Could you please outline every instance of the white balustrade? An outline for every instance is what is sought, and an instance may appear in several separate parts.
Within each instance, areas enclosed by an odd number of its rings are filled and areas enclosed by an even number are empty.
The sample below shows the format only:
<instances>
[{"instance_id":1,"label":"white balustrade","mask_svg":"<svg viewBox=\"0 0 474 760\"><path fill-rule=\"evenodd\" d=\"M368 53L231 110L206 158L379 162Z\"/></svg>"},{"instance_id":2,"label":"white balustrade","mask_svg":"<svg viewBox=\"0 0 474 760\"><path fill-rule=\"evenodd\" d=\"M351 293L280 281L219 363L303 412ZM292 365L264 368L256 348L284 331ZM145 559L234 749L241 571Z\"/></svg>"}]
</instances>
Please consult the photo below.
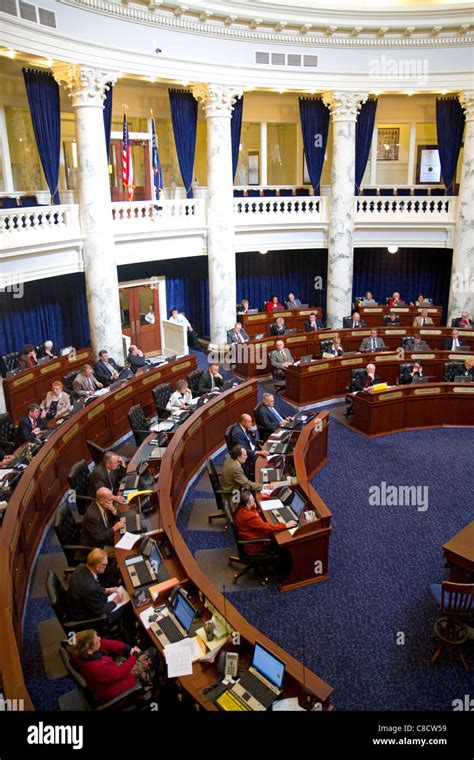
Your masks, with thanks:
<instances>
[{"instance_id":1,"label":"white balustrade","mask_svg":"<svg viewBox=\"0 0 474 760\"><path fill-rule=\"evenodd\" d=\"M234 200L235 225L253 225L275 223L287 224L298 223L305 223L310 224L327 222L327 199L319 197L305 196L295 197L238 198Z\"/></svg>"},{"instance_id":2,"label":"white balustrade","mask_svg":"<svg viewBox=\"0 0 474 760\"><path fill-rule=\"evenodd\" d=\"M79 220L79 207L74 205L59 205L55 206L42 206L22 207L5 210L0 210L0 248L4 249L18 246L47 243L73 239L81 236Z\"/></svg>"},{"instance_id":3,"label":"white balustrade","mask_svg":"<svg viewBox=\"0 0 474 760\"><path fill-rule=\"evenodd\" d=\"M206 225L206 201L202 199L175 199L170 200L112 203L112 210L113 226L115 234L123 234L136 232L155 231L174 229L202 227Z\"/></svg>"},{"instance_id":4,"label":"white balustrade","mask_svg":"<svg viewBox=\"0 0 474 760\"><path fill-rule=\"evenodd\" d=\"M416 221L422 221L428 223L438 222L455 224L456 203L457 199L453 197L423 197L397 197L385 196L375 197L368 196L355 199L356 207L356 223L375 222L380 223L384 221L401 224Z\"/></svg>"}]
</instances>

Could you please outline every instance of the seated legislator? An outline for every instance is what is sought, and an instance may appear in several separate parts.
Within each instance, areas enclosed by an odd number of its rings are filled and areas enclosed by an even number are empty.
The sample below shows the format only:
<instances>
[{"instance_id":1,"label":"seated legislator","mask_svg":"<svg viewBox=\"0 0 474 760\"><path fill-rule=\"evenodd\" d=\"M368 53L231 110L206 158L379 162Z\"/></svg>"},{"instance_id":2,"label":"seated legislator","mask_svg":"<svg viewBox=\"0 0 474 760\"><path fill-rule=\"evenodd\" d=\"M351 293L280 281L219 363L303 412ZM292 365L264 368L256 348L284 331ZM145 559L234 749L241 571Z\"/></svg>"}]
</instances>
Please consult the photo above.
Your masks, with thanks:
<instances>
[{"instance_id":1,"label":"seated legislator","mask_svg":"<svg viewBox=\"0 0 474 760\"><path fill-rule=\"evenodd\" d=\"M123 368L117 364L113 358L109 356L108 351L104 350L99 351L98 360L94 366L94 372L97 379L102 383L104 387L107 387L113 383L118 377Z\"/></svg>"},{"instance_id":2,"label":"seated legislator","mask_svg":"<svg viewBox=\"0 0 474 760\"><path fill-rule=\"evenodd\" d=\"M361 327L365 327L367 326L365 321L360 319L360 314L356 311L349 317L343 317L343 328L347 328L356 329Z\"/></svg>"},{"instance_id":3,"label":"seated legislator","mask_svg":"<svg viewBox=\"0 0 474 760\"><path fill-rule=\"evenodd\" d=\"M423 340L419 333L412 337L410 336L406 341L404 348L409 351L414 351L412 350L421 351L431 350L430 346Z\"/></svg>"},{"instance_id":4,"label":"seated legislator","mask_svg":"<svg viewBox=\"0 0 474 760\"><path fill-rule=\"evenodd\" d=\"M470 378L470 382L474 382L474 358L469 357L465 359L464 364L464 368L461 374L466 377L469 376Z\"/></svg>"},{"instance_id":5,"label":"seated legislator","mask_svg":"<svg viewBox=\"0 0 474 760\"><path fill-rule=\"evenodd\" d=\"M415 302L415 306L429 305L432 303L431 299L427 298L422 294L419 294Z\"/></svg>"},{"instance_id":6,"label":"seated legislator","mask_svg":"<svg viewBox=\"0 0 474 760\"><path fill-rule=\"evenodd\" d=\"M94 395L97 390L102 388L103 384L96 379L93 373L93 369L91 365L86 364L82 368L73 381L73 390L76 396L80 398L86 398Z\"/></svg>"},{"instance_id":7,"label":"seated legislator","mask_svg":"<svg viewBox=\"0 0 474 760\"><path fill-rule=\"evenodd\" d=\"M238 305L237 310L237 314L245 314L249 312L250 306L248 299L242 299L241 303Z\"/></svg>"},{"instance_id":8,"label":"seated legislator","mask_svg":"<svg viewBox=\"0 0 474 760\"><path fill-rule=\"evenodd\" d=\"M207 371L203 372L199 380L198 387L198 395L202 395L211 392L221 392L223 385L223 378L219 371L219 367L217 363L212 363Z\"/></svg>"},{"instance_id":9,"label":"seated legislator","mask_svg":"<svg viewBox=\"0 0 474 760\"><path fill-rule=\"evenodd\" d=\"M233 328L227 331L227 342L231 344L242 343L248 342L250 338L240 322L236 322Z\"/></svg>"},{"instance_id":10,"label":"seated legislator","mask_svg":"<svg viewBox=\"0 0 474 760\"><path fill-rule=\"evenodd\" d=\"M274 405L274 395L270 393L264 393L262 397L262 403L259 404L255 412L257 425L272 432L282 426L285 426L286 423L294 419L294 418L290 416L284 417L278 412Z\"/></svg>"},{"instance_id":11,"label":"seated legislator","mask_svg":"<svg viewBox=\"0 0 474 760\"><path fill-rule=\"evenodd\" d=\"M330 346L326 349L324 353L325 355L340 356L344 354L340 337L335 337L331 342Z\"/></svg>"},{"instance_id":12,"label":"seated legislator","mask_svg":"<svg viewBox=\"0 0 474 760\"><path fill-rule=\"evenodd\" d=\"M372 292L368 291L367 291L364 296L362 300L362 305L365 306L377 306L378 304L373 297L373 296Z\"/></svg>"},{"instance_id":13,"label":"seated legislator","mask_svg":"<svg viewBox=\"0 0 474 760\"><path fill-rule=\"evenodd\" d=\"M282 306L281 301L280 303L277 295L273 295L266 305L266 310L267 312L271 312L276 308L281 308Z\"/></svg>"},{"instance_id":14,"label":"seated legislator","mask_svg":"<svg viewBox=\"0 0 474 760\"><path fill-rule=\"evenodd\" d=\"M405 302L401 297L399 292L394 292L392 296L390 297L388 301L388 305L393 307L404 306Z\"/></svg>"},{"instance_id":15,"label":"seated legislator","mask_svg":"<svg viewBox=\"0 0 474 760\"><path fill-rule=\"evenodd\" d=\"M388 326L392 325L396 326L400 326L400 318L398 314L394 313L391 313L383 316L383 326Z\"/></svg>"},{"instance_id":16,"label":"seated legislator","mask_svg":"<svg viewBox=\"0 0 474 760\"><path fill-rule=\"evenodd\" d=\"M295 362L290 352L285 346L284 341L280 339L276 343L276 349L270 353L270 363L274 373L280 377L284 378L284 374L282 370Z\"/></svg>"},{"instance_id":17,"label":"seated legislator","mask_svg":"<svg viewBox=\"0 0 474 760\"><path fill-rule=\"evenodd\" d=\"M467 348L467 344L461 339L458 328L452 329L451 337L447 339L444 343L443 348L444 350L453 351Z\"/></svg>"},{"instance_id":18,"label":"seated legislator","mask_svg":"<svg viewBox=\"0 0 474 760\"><path fill-rule=\"evenodd\" d=\"M254 496L250 493L243 493L233 516L239 539L243 541L251 541L262 538L268 538L274 533L294 527L298 524L293 520L286 523L270 523L265 521L261 516L255 501ZM254 543L246 545L245 550L248 553L255 553L265 551L265 544Z\"/></svg>"},{"instance_id":19,"label":"seated legislator","mask_svg":"<svg viewBox=\"0 0 474 760\"><path fill-rule=\"evenodd\" d=\"M101 463L95 466L90 476L89 483L89 496L94 497L98 489L102 487L109 489L116 494L125 471L125 465L121 456L110 450L105 452ZM119 499L120 503L126 503L125 500Z\"/></svg>"},{"instance_id":20,"label":"seated legislator","mask_svg":"<svg viewBox=\"0 0 474 760\"><path fill-rule=\"evenodd\" d=\"M286 305L288 309L297 309L301 307L301 301L295 297L295 294L290 292L288 295L287 302L286 300Z\"/></svg>"},{"instance_id":21,"label":"seated legislator","mask_svg":"<svg viewBox=\"0 0 474 760\"><path fill-rule=\"evenodd\" d=\"M473 325L473 321L469 317L469 311L462 311L461 316L453 320L453 327L457 328L461 328L470 327Z\"/></svg>"},{"instance_id":22,"label":"seated legislator","mask_svg":"<svg viewBox=\"0 0 474 760\"><path fill-rule=\"evenodd\" d=\"M104 548L109 547L112 554L117 532L125 527L125 523L121 521L114 504L114 499L112 491L104 486L97 489L95 502L91 502L84 515L81 527L80 542L81 546Z\"/></svg>"},{"instance_id":23,"label":"seated legislator","mask_svg":"<svg viewBox=\"0 0 474 760\"><path fill-rule=\"evenodd\" d=\"M52 359L57 358L57 354L54 349L53 343L50 339L43 342L39 355L39 358L47 358Z\"/></svg>"},{"instance_id":24,"label":"seated legislator","mask_svg":"<svg viewBox=\"0 0 474 760\"><path fill-rule=\"evenodd\" d=\"M423 372L423 367L421 362L417 361L413 365L412 369L406 367L403 373L400 378L400 384L405 385L418 382L425 376Z\"/></svg>"},{"instance_id":25,"label":"seated legislator","mask_svg":"<svg viewBox=\"0 0 474 760\"><path fill-rule=\"evenodd\" d=\"M171 395L166 407L167 411L182 410L187 408L191 405L192 399L192 393L186 380L182 379L177 382L176 390Z\"/></svg>"},{"instance_id":26,"label":"seated legislator","mask_svg":"<svg viewBox=\"0 0 474 760\"><path fill-rule=\"evenodd\" d=\"M286 331L285 320L281 317L277 317L275 324L270 325L270 334L273 336L285 335Z\"/></svg>"},{"instance_id":27,"label":"seated legislator","mask_svg":"<svg viewBox=\"0 0 474 760\"><path fill-rule=\"evenodd\" d=\"M27 406L27 414L19 419L16 437L16 446L19 446L24 443L37 441L37 437L45 426L40 414L46 415L46 412L41 413L41 408L37 403L32 403Z\"/></svg>"},{"instance_id":28,"label":"seated legislator","mask_svg":"<svg viewBox=\"0 0 474 760\"><path fill-rule=\"evenodd\" d=\"M98 703L106 703L139 683L146 692L153 689L154 681L158 667L158 657L157 650L151 647L143 652L137 646L131 647L124 643L99 637L94 629L77 632L74 645L69 647L74 665L86 682L87 687L94 696Z\"/></svg>"},{"instance_id":29,"label":"seated legislator","mask_svg":"<svg viewBox=\"0 0 474 760\"><path fill-rule=\"evenodd\" d=\"M413 322L413 326L418 327L423 327L429 325L434 325L433 318L429 317L427 309L422 309L421 314L415 317Z\"/></svg>"},{"instance_id":30,"label":"seated legislator","mask_svg":"<svg viewBox=\"0 0 474 760\"><path fill-rule=\"evenodd\" d=\"M231 431L231 442L232 446L240 445L246 449L247 453L247 459L243 469L249 477L253 474L256 457L260 455L265 457L269 456L267 452L259 448L259 443L253 429L253 421L251 415L243 413L239 419L239 423L234 425Z\"/></svg>"},{"instance_id":31,"label":"seated legislator","mask_svg":"<svg viewBox=\"0 0 474 760\"><path fill-rule=\"evenodd\" d=\"M317 318L316 313L310 313L308 320L305 320L304 326L305 332L316 332L319 330L323 329L323 324L321 320Z\"/></svg>"},{"instance_id":32,"label":"seated legislator","mask_svg":"<svg viewBox=\"0 0 474 760\"><path fill-rule=\"evenodd\" d=\"M366 368L364 375L356 375L354 379L353 387L352 391L359 391L377 384L381 382L380 377L376 373L376 368L373 363L369 363Z\"/></svg>"},{"instance_id":33,"label":"seated legislator","mask_svg":"<svg viewBox=\"0 0 474 760\"><path fill-rule=\"evenodd\" d=\"M30 344L26 344L23 348L22 353L19 358L18 361L19 366L22 370L31 368L37 366L38 362L38 357L37 357L34 345Z\"/></svg>"},{"instance_id":34,"label":"seated legislator","mask_svg":"<svg viewBox=\"0 0 474 760\"><path fill-rule=\"evenodd\" d=\"M142 351L135 345L130 345L129 350L126 361L127 361L133 374L136 374L138 369L148 366L148 363Z\"/></svg>"},{"instance_id":35,"label":"seated legislator","mask_svg":"<svg viewBox=\"0 0 474 760\"><path fill-rule=\"evenodd\" d=\"M71 403L69 395L63 390L63 384L59 381L54 381L52 384L52 390L47 392L47 395L40 405L42 410L46 412L45 418L48 420L62 417L68 414L70 410Z\"/></svg>"},{"instance_id":36,"label":"seated legislator","mask_svg":"<svg viewBox=\"0 0 474 760\"><path fill-rule=\"evenodd\" d=\"M0 447L0 468L7 468L12 459L12 455L6 455L4 451Z\"/></svg>"},{"instance_id":37,"label":"seated legislator","mask_svg":"<svg viewBox=\"0 0 474 760\"><path fill-rule=\"evenodd\" d=\"M71 575L69 581L67 596L69 611L72 619L80 621L105 615L111 623L121 617L127 606L127 604L115 611L115 606L121 602L123 597L116 587L103 588L97 577L104 574L108 565L107 553L103 549L94 548L88 555L85 563L80 563ZM115 595L110 602L106 600L111 593Z\"/></svg>"},{"instance_id":38,"label":"seated legislator","mask_svg":"<svg viewBox=\"0 0 474 760\"><path fill-rule=\"evenodd\" d=\"M358 352L367 352L374 351L387 350L387 347L382 338L378 337L378 333L377 329L373 328L370 331L370 336L363 339L359 347Z\"/></svg>"},{"instance_id":39,"label":"seated legislator","mask_svg":"<svg viewBox=\"0 0 474 760\"><path fill-rule=\"evenodd\" d=\"M187 330L188 345L195 349L199 349L198 335L187 318L184 313L179 311L175 306L171 311L169 321L184 326Z\"/></svg>"},{"instance_id":40,"label":"seated legislator","mask_svg":"<svg viewBox=\"0 0 474 760\"><path fill-rule=\"evenodd\" d=\"M262 485L250 480L245 473L244 469L247 459L247 449L239 444L238 444L231 448L229 455L225 460L220 476L220 486L223 491L230 492L246 490L251 491L261 491Z\"/></svg>"}]
</instances>

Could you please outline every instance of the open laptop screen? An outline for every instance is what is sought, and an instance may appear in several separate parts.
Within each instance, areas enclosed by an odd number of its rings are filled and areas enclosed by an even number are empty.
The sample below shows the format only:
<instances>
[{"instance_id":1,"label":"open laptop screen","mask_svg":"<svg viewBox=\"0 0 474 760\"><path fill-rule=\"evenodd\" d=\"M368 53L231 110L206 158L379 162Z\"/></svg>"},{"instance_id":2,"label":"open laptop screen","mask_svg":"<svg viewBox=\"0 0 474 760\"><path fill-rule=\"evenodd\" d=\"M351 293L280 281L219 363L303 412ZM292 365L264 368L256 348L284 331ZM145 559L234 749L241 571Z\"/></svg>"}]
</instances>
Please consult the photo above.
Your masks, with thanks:
<instances>
[{"instance_id":1,"label":"open laptop screen","mask_svg":"<svg viewBox=\"0 0 474 760\"><path fill-rule=\"evenodd\" d=\"M290 499L287 503L287 506L291 507L291 508L297 516L299 518L305 506L306 502L305 500L297 490L295 490L292 495Z\"/></svg>"},{"instance_id":2,"label":"open laptop screen","mask_svg":"<svg viewBox=\"0 0 474 760\"><path fill-rule=\"evenodd\" d=\"M252 665L255 669L276 687L276 688L281 689L285 668L285 664L266 649L256 642L253 656Z\"/></svg>"},{"instance_id":3,"label":"open laptop screen","mask_svg":"<svg viewBox=\"0 0 474 760\"><path fill-rule=\"evenodd\" d=\"M176 596L173 607L173 612L179 622L186 632L189 632L192 625L195 614L195 609L180 592Z\"/></svg>"}]
</instances>

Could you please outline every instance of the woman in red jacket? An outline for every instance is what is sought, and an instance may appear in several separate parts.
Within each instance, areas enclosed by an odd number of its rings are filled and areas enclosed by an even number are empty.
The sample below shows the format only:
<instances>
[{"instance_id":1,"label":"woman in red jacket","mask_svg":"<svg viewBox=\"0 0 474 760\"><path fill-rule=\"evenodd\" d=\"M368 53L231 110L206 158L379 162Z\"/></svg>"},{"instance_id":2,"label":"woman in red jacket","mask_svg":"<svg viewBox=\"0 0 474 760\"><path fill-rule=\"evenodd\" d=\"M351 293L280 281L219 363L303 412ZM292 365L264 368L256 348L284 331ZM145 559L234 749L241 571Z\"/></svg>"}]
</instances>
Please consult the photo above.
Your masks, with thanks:
<instances>
[{"instance_id":1,"label":"woman in red jacket","mask_svg":"<svg viewBox=\"0 0 474 760\"><path fill-rule=\"evenodd\" d=\"M293 520L286 523L278 523L274 524L265 521L259 514L253 494L244 491L241 496L240 502L234 514L234 520L240 540L253 540L261 538L269 538L273 533L294 527L298 524ZM264 551L266 544L254 543L256 544L246 544L245 549L247 553L254 553Z\"/></svg>"},{"instance_id":2,"label":"woman in red jacket","mask_svg":"<svg viewBox=\"0 0 474 760\"><path fill-rule=\"evenodd\" d=\"M137 647L131 648L126 644L112 640L101 639L95 630L87 630L76 633L76 643L71 649L75 665L87 683L87 686L99 702L107 702L140 682L146 692L152 688L155 674L157 659L156 649L150 648L143 652Z\"/></svg>"},{"instance_id":3,"label":"woman in red jacket","mask_svg":"<svg viewBox=\"0 0 474 760\"><path fill-rule=\"evenodd\" d=\"M280 303L277 295L273 295L266 305L266 309L268 312L272 312L275 308L281 308L282 304Z\"/></svg>"}]
</instances>

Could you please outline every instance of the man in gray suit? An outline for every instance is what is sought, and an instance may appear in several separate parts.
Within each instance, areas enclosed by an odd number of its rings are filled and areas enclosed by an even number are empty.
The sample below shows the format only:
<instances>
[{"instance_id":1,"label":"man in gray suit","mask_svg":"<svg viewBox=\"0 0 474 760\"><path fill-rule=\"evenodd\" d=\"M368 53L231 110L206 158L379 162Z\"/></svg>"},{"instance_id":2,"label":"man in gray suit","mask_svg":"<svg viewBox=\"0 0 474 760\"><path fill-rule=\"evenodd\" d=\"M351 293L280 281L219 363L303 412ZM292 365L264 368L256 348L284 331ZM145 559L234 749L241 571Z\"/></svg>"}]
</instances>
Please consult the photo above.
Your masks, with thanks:
<instances>
[{"instance_id":1,"label":"man in gray suit","mask_svg":"<svg viewBox=\"0 0 474 760\"><path fill-rule=\"evenodd\" d=\"M295 297L294 293L289 293L288 295L288 299L286 303L288 309L296 309L301 307L301 303L300 299L295 298Z\"/></svg>"},{"instance_id":2,"label":"man in gray suit","mask_svg":"<svg viewBox=\"0 0 474 760\"><path fill-rule=\"evenodd\" d=\"M405 342L404 348L408 351L422 351L431 350L428 344L423 340L419 334L417 334L412 337L410 336Z\"/></svg>"},{"instance_id":3,"label":"man in gray suit","mask_svg":"<svg viewBox=\"0 0 474 760\"><path fill-rule=\"evenodd\" d=\"M94 375L92 366L87 364L83 366L73 382L73 389L75 396L84 399L93 395L97 390L102 388L103 384L96 379Z\"/></svg>"},{"instance_id":4,"label":"man in gray suit","mask_svg":"<svg viewBox=\"0 0 474 760\"><path fill-rule=\"evenodd\" d=\"M232 330L227 331L227 342L231 344L249 342L249 336L244 329L240 322L236 322Z\"/></svg>"},{"instance_id":5,"label":"man in gray suit","mask_svg":"<svg viewBox=\"0 0 474 760\"><path fill-rule=\"evenodd\" d=\"M370 331L370 336L363 339L359 347L358 352L373 352L383 350L387 350L387 347L382 338L378 337L378 333L377 329L373 328Z\"/></svg>"},{"instance_id":6,"label":"man in gray suit","mask_svg":"<svg viewBox=\"0 0 474 760\"><path fill-rule=\"evenodd\" d=\"M270 353L270 363L274 373L281 377L285 377L282 370L294 363L293 358L289 350L285 348L284 340L279 339L276 343L276 349Z\"/></svg>"}]
</instances>

